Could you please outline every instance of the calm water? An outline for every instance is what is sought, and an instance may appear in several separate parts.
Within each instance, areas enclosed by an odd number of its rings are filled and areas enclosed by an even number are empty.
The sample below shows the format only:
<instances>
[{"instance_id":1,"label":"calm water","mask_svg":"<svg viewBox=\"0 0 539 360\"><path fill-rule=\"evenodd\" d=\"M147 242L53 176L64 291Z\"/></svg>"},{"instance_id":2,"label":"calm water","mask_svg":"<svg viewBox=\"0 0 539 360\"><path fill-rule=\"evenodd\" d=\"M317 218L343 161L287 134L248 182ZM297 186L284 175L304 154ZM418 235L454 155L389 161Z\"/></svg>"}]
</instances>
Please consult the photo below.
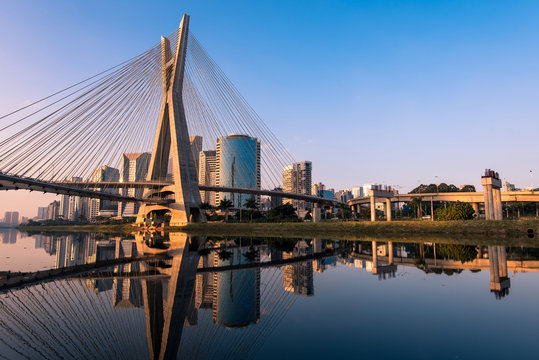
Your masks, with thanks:
<instances>
[{"instance_id":1,"label":"calm water","mask_svg":"<svg viewBox=\"0 0 539 360\"><path fill-rule=\"evenodd\" d=\"M420 359L537 358L536 336L539 332L539 248L374 241L355 242L326 239L283 239L192 237L178 233L163 236L122 238L98 234L29 235L1 229L0 274L10 271L28 272L154 253L167 253L151 259L95 268L91 271L0 292L0 358L139 359L279 359L388 358Z\"/></svg>"}]
</instances>

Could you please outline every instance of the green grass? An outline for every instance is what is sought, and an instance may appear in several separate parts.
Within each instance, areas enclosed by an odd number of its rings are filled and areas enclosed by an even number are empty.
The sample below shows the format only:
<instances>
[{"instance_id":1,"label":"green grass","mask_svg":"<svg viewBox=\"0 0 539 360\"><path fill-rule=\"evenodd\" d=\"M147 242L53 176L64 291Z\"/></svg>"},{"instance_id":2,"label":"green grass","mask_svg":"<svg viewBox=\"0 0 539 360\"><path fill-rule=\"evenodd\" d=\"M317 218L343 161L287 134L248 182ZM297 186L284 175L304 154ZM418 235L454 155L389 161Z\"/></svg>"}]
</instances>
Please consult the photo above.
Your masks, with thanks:
<instances>
[{"instance_id":1,"label":"green grass","mask_svg":"<svg viewBox=\"0 0 539 360\"><path fill-rule=\"evenodd\" d=\"M175 231L184 232L194 235L225 236L304 238L327 238L347 240L379 240L383 239L404 242L437 242L491 244L494 240L497 244L536 246L539 242L539 220L512 220L496 221L472 220L470 221L428 221L360 222L344 222L296 223L292 222L280 223L219 223L191 224L181 227L166 227L165 231ZM129 223L119 225L90 225L20 227L21 230L47 232L98 232L105 233L128 234L139 230ZM528 229L533 229L535 237L528 238Z\"/></svg>"},{"instance_id":2,"label":"green grass","mask_svg":"<svg viewBox=\"0 0 539 360\"><path fill-rule=\"evenodd\" d=\"M489 221L475 220L473 221L421 221L367 222L332 222L310 223L227 223L190 224L184 227L168 228L169 231L178 230L197 235L227 235L293 237L329 237L341 239L363 239L367 237L379 237L400 239L422 237L426 236L440 238L477 238L485 240L492 238L500 239L509 238L513 239L518 238L524 239L527 243L536 240L528 238L528 229L533 229L536 235L539 228L539 220L523 220Z\"/></svg>"}]
</instances>

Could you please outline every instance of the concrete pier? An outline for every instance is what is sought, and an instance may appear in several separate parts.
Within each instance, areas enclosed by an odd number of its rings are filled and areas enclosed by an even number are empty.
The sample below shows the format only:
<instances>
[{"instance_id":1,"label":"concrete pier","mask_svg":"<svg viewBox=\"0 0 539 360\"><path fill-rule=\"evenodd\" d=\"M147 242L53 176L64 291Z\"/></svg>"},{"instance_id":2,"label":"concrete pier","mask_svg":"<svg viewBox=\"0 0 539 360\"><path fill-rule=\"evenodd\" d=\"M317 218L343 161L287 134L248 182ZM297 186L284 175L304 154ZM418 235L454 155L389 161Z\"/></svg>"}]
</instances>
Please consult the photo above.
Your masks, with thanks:
<instances>
[{"instance_id":1,"label":"concrete pier","mask_svg":"<svg viewBox=\"0 0 539 360\"><path fill-rule=\"evenodd\" d=\"M499 174L493 170L487 169L484 176L482 176L481 182L483 186L484 191L483 191L485 207L485 216L486 220L503 220L503 214L501 197L501 193L500 189L502 185L501 181L499 178Z\"/></svg>"}]
</instances>

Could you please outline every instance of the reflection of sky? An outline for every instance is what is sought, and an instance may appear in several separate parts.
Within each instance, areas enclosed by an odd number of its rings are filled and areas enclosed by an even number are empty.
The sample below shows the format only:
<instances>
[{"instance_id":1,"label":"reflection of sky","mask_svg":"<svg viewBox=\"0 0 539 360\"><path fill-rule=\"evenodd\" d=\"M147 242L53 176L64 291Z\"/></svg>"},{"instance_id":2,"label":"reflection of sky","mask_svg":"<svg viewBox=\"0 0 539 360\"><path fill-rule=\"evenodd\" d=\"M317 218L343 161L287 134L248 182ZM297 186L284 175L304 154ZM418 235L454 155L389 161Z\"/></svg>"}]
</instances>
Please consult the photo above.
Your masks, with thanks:
<instances>
[{"instance_id":1,"label":"reflection of sky","mask_svg":"<svg viewBox=\"0 0 539 360\"><path fill-rule=\"evenodd\" d=\"M258 353L258 359L272 359L279 355L271 349L277 348L288 358L331 358L337 354L354 358L448 359L517 358L521 355L535 353L535 336L539 330L539 310L536 305L539 300L538 273L519 273L511 276L511 293L501 300L496 300L489 288L489 270L475 273L466 270L453 276L431 274L427 275L419 269L399 266L396 278L381 281L367 271L339 265L334 268L314 275L315 296L311 298L298 298L294 306L288 313L286 318L268 339Z\"/></svg>"},{"instance_id":2,"label":"reflection of sky","mask_svg":"<svg viewBox=\"0 0 539 360\"><path fill-rule=\"evenodd\" d=\"M346 358L454 359L519 358L536 353L535 338L539 330L539 285L539 272L510 273L511 283L510 294L498 301L489 290L489 270L483 270L476 273L466 270L459 274L448 275L428 274L412 266L398 266L396 277L383 280L363 269L343 265L337 261L336 266L314 275L315 296L311 297L297 296L283 290L282 267L264 268L261 272L261 322L240 329L219 327L213 324L212 309L200 310L197 325L185 327L182 337L182 354L191 354L188 349L211 352L214 358L221 358L233 351L234 346L249 345L257 349L255 359ZM69 297L58 296L51 284L44 286L53 292L48 299L64 311L57 314L54 321L73 321L91 314L87 329L89 334L101 334L104 339L96 342L103 347L118 341L116 352L122 350L125 338L137 342L141 354L147 354L143 309L124 309L110 305L113 300L112 291L106 291L96 296L93 289L87 289L88 283L74 282L77 287L61 293ZM32 250L37 238L22 238L15 245L1 246L3 251L25 243L28 251ZM231 276L219 286L235 295L237 287ZM238 250L230 250L235 253L231 261L222 261L220 265L245 263ZM89 341L79 324L70 328L79 329L80 341ZM238 275L254 272L253 269L222 273ZM247 289L252 289L252 283L247 276ZM61 281L60 290L65 287L66 281ZM76 296L76 301L70 300L69 296ZM32 322L32 328L40 325ZM40 294L50 294L40 290ZM236 315L244 315L240 310ZM258 331L263 331L260 339ZM108 327L104 328L103 319Z\"/></svg>"},{"instance_id":3,"label":"reflection of sky","mask_svg":"<svg viewBox=\"0 0 539 360\"><path fill-rule=\"evenodd\" d=\"M32 236L23 235L26 233L18 233L17 239L15 243L0 243L0 271L5 271L9 270L14 271L32 271L46 269L55 267L55 255L50 255L41 248L36 248L36 244L39 246L41 238ZM13 232L17 235L17 230Z\"/></svg>"}]
</instances>

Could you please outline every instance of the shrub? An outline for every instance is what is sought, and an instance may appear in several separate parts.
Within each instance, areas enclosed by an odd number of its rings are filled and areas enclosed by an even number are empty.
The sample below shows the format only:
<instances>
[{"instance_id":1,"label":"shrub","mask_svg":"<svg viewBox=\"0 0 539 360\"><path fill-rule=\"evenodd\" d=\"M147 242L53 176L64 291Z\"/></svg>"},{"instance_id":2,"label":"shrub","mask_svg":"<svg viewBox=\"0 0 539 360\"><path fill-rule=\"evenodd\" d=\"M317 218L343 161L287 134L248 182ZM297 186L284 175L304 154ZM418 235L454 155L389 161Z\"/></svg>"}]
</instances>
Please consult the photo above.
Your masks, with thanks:
<instances>
[{"instance_id":1,"label":"shrub","mask_svg":"<svg viewBox=\"0 0 539 360\"><path fill-rule=\"evenodd\" d=\"M472 206L468 203L457 201L456 203L452 203L446 208L441 208L436 210L435 214L437 220L445 221L458 220L470 220L474 218L475 211Z\"/></svg>"}]
</instances>

